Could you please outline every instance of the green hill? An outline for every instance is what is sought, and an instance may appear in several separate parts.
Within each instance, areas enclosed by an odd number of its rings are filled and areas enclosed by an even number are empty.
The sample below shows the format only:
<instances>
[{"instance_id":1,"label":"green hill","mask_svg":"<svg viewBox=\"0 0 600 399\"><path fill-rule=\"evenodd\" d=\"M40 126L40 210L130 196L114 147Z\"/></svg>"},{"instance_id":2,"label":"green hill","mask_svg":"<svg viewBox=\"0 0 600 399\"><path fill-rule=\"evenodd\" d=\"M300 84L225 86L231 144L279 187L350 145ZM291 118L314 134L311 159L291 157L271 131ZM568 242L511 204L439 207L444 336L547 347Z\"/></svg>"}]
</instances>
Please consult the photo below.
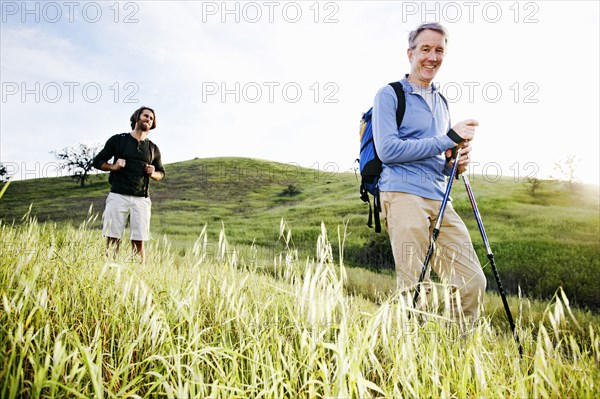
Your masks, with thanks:
<instances>
[{"instance_id":1,"label":"green hill","mask_svg":"<svg viewBox=\"0 0 600 399\"><path fill-rule=\"evenodd\" d=\"M280 223L283 218L292 233L290 244L297 248L301 257L314 256L314 245L321 231L321 221L328 227L331 242L338 243L336 227L347 225L343 259L346 265L378 271L381 275L356 271L353 283L356 290L388 291L393 289L393 280L390 276L393 262L386 234L376 234L365 225L368 207L358 197L358 181L353 173L340 173L302 168L296 165L241 158L194 159L167 165L167 178L161 182L152 182L150 190L153 203L152 233L155 240L167 236L174 250L185 256L206 224L210 242L215 248L223 225L229 241L247 261L258 253L260 257L271 260L285 249L284 239L280 237ZM493 182L481 176L472 176L471 182L505 287L509 293L516 294L519 286L525 296L549 298L560 285L575 304L600 309L600 247L600 224L598 187L568 186L554 181L545 181L532 197L523 183L508 179ZM107 174L93 176L87 187L81 188L69 177L14 181L0 201L0 219L5 223L18 223L31 206L31 213L41 221L78 224L85 220L91 204L94 212L101 213L108 189ZM481 260L485 261L485 254L466 194L461 184L456 184L452 194L454 206L466 222ZM489 265L484 265L490 288L496 289ZM99 229L100 223L97 219L92 226Z\"/></svg>"}]
</instances>

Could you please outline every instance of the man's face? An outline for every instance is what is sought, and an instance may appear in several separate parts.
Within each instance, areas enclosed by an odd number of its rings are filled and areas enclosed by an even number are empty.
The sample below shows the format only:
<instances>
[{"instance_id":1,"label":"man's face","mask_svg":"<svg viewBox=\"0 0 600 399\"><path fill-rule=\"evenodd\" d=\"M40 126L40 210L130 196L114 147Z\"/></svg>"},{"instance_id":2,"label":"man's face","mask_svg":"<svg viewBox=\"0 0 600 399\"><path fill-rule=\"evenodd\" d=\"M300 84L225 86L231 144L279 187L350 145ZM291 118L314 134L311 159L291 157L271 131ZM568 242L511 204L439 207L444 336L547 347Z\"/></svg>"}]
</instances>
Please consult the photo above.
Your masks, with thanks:
<instances>
[{"instance_id":1,"label":"man's face","mask_svg":"<svg viewBox=\"0 0 600 399\"><path fill-rule=\"evenodd\" d=\"M140 116L135 127L142 131L149 131L153 124L154 119L154 115L153 112L147 109L144 109L140 115Z\"/></svg>"},{"instance_id":2,"label":"man's face","mask_svg":"<svg viewBox=\"0 0 600 399\"><path fill-rule=\"evenodd\" d=\"M441 33L431 30L425 30L418 35L415 41L415 49L408 48L408 55L411 66L411 71L410 76L412 80L423 86L429 86L437 73L442 63L445 52L445 41L444 37Z\"/></svg>"}]
</instances>

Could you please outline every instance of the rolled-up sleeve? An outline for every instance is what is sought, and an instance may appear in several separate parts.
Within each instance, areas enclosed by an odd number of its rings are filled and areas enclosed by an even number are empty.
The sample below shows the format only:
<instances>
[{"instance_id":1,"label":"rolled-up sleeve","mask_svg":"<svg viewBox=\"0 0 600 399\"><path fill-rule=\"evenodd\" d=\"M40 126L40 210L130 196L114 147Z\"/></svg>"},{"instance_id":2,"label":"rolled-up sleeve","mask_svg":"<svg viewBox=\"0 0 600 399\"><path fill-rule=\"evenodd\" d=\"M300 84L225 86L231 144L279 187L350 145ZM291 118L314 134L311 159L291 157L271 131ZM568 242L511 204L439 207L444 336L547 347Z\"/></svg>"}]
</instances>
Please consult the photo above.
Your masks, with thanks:
<instances>
[{"instance_id":1,"label":"rolled-up sleeve","mask_svg":"<svg viewBox=\"0 0 600 399\"><path fill-rule=\"evenodd\" d=\"M115 149L116 145L116 136L112 136L112 137L108 139L103 149L95 156L93 160L93 164L94 168L99 169L103 163L107 162L115 155L116 151Z\"/></svg>"},{"instance_id":2,"label":"rolled-up sleeve","mask_svg":"<svg viewBox=\"0 0 600 399\"><path fill-rule=\"evenodd\" d=\"M165 169L162 163L161 153L158 147L155 147L155 151L154 158L152 164L155 168L155 170L161 172L163 175L163 179L166 175Z\"/></svg>"}]
</instances>

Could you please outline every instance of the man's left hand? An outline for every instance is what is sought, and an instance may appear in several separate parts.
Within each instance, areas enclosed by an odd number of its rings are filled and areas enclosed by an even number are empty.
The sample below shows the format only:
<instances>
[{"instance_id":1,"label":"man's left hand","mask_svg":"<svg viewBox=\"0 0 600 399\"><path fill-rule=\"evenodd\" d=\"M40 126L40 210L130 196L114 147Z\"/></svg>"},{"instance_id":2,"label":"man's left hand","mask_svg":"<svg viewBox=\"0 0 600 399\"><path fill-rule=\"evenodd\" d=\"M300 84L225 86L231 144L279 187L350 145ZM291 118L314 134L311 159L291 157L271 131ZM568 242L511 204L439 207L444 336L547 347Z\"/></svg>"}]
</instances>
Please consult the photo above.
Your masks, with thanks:
<instances>
[{"instance_id":1,"label":"man's left hand","mask_svg":"<svg viewBox=\"0 0 600 399\"><path fill-rule=\"evenodd\" d=\"M155 169L155 166L151 164L147 164L145 167L145 173L150 176L154 173ZM460 165L460 162L459 163Z\"/></svg>"},{"instance_id":2,"label":"man's left hand","mask_svg":"<svg viewBox=\"0 0 600 399\"><path fill-rule=\"evenodd\" d=\"M465 141L463 144L463 148L458 149L461 156L459 160L458 167L458 174L464 173L467 169L471 161L469 152L470 153L472 149L470 145L470 141ZM453 149L447 149L445 153L446 158L451 158ZM453 167L455 159L453 157L449 162L450 166Z\"/></svg>"}]
</instances>

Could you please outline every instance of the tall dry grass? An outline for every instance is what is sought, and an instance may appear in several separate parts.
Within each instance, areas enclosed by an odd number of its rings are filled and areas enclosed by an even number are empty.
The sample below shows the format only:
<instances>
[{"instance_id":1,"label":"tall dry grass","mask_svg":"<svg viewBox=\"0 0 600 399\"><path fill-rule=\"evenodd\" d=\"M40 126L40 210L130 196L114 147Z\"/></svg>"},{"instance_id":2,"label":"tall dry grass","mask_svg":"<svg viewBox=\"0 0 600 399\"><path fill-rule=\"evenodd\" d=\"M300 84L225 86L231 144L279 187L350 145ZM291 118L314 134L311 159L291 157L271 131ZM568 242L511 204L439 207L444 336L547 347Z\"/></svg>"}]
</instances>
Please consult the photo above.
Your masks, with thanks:
<instances>
[{"instance_id":1,"label":"tall dry grass","mask_svg":"<svg viewBox=\"0 0 600 399\"><path fill-rule=\"evenodd\" d=\"M468 329L459 329L441 313L411 318L402 298L388 296L376 304L346 292L347 272L342 264L335 264L324 226L313 259L300 260L293 248L290 232L282 221L279 235L288 250L270 260L247 260L229 243L223 228L218 239L218 251L208 251L206 229L185 256L174 255L165 237L150 244L146 264L142 266L124 250L113 260L104 259L104 242L97 231L90 231L91 218L78 227L59 227L30 220L20 226L0 225L1 262L0 267L0 397L5 398L130 398L153 397L178 398L266 398L535 397L594 397L600 382L600 330L597 324L580 325L561 292L537 319L517 319L525 354L521 360L510 332L484 317ZM343 229L339 231L340 243L345 239Z\"/></svg>"}]
</instances>

